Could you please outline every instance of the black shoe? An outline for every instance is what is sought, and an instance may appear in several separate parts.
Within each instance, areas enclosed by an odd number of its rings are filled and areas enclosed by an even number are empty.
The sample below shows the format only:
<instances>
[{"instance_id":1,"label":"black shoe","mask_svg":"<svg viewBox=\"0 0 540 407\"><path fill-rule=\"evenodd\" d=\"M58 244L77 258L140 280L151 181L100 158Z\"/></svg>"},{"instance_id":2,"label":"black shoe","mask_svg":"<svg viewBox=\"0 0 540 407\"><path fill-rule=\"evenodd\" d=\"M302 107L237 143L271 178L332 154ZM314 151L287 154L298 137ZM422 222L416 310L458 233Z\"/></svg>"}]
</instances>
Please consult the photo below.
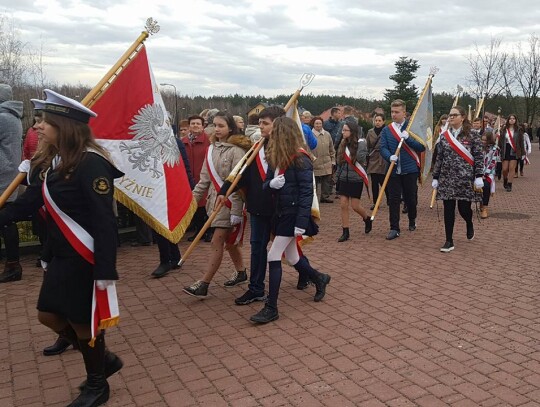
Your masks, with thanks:
<instances>
[{"instance_id":1,"label":"black shoe","mask_svg":"<svg viewBox=\"0 0 540 407\"><path fill-rule=\"evenodd\" d=\"M229 280L227 280L224 284L225 287L229 288L247 282L247 273L245 269L242 271L235 271Z\"/></svg>"},{"instance_id":2,"label":"black shoe","mask_svg":"<svg viewBox=\"0 0 540 407\"><path fill-rule=\"evenodd\" d=\"M372 206L371 204L370 210L374 210L375 206L375 204L373 204Z\"/></svg>"},{"instance_id":3,"label":"black shoe","mask_svg":"<svg viewBox=\"0 0 540 407\"><path fill-rule=\"evenodd\" d=\"M409 221L409 225L408 230L411 231L415 231L416 229L416 222L414 221Z\"/></svg>"},{"instance_id":4,"label":"black shoe","mask_svg":"<svg viewBox=\"0 0 540 407\"><path fill-rule=\"evenodd\" d=\"M70 345L71 347L71 342L65 338L61 337L63 336L58 336L57 340L56 341L53 345L46 347L43 350L43 355L46 356L50 356L62 354Z\"/></svg>"},{"instance_id":5,"label":"black shoe","mask_svg":"<svg viewBox=\"0 0 540 407\"><path fill-rule=\"evenodd\" d=\"M196 282L191 285L192 286L184 287L183 291L188 294L195 297L204 298L207 296L209 284L203 281L196 281Z\"/></svg>"},{"instance_id":6,"label":"black shoe","mask_svg":"<svg viewBox=\"0 0 540 407\"><path fill-rule=\"evenodd\" d=\"M316 288L316 293L314 297L314 302L319 302L324 298L327 285L329 284L331 280L331 276L327 274L321 273L319 273L312 282L315 284Z\"/></svg>"},{"instance_id":7,"label":"black shoe","mask_svg":"<svg viewBox=\"0 0 540 407\"><path fill-rule=\"evenodd\" d=\"M303 290L307 288L310 283L310 281L305 272L303 273L299 273L297 284L296 288L298 289L296 290Z\"/></svg>"},{"instance_id":8,"label":"black shoe","mask_svg":"<svg viewBox=\"0 0 540 407\"><path fill-rule=\"evenodd\" d=\"M350 236L349 232L349 228L343 228L343 232L341 237L336 241L341 242L343 242L349 240Z\"/></svg>"},{"instance_id":9,"label":"black shoe","mask_svg":"<svg viewBox=\"0 0 540 407\"><path fill-rule=\"evenodd\" d=\"M474 228L473 224L471 223L469 224L467 224L467 233L466 231L467 240L471 241L472 240L473 240L475 235Z\"/></svg>"},{"instance_id":10,"label":"black shoe","mask_svg":"<svg viewBox=\"0 0 540 407\"><path fill-rule=\"evenodd\" d=\"M407 205L404 204L402 209L402 213L404 214L408 213L408 209Z\"/></svg>"},{"instance_id":11,"label":"black shoe","mask_svg":"<svg viewBox=\"0 0 540 407\"><path fill-rule=\"evenodd\" d=\"M250 317L250 321L261 324L265 324L276 320L280 317L279 316L277 308L272 307L267 304L266 304L263 309L256 314Z\"/></svg>"},{"instance_id":12,"label":"black shoe","mask_svg":"<svg viewBox=\"0 0 540 407\"><path fill-rule=\"evenodd\" d=\"M507 185L507 189L506 190L507 192L511 192L512 190L512 183L509 182Z\"/></svg>"},{"instance_id":13,"label":"black shoe","mask_svg":"<svg viewBox=\"0 0 540 407\"><path fill-rule=\"evenodd\" d=\"M167 263L162 263L150 274L155 278L160 278L166 275L169 271L173 269L174 265L175 264Z\"/></svg>"},{"instance_id":14,"label":"black shoe","mask_svg":"<svg viewBox=\"0 0 540 407\"><path fill-rule=\"evenodd\" d=\"M35 267L40 268L42 267L41 260L41 258L39 258L36 260Z\"/></svg>"},{"instance_id":15,"label":"black shoe","mask_svg":"<svg viewBox=\"0 0 540 407\"><path fill-rule=\"evenodd\" d=\"M263 292L262 294L257 294L249 290L247 290L243 295L235 299L235 304L238 305L246 305L256 301L264 301L266 298Z\"/></svg>"},{"instance_id":16,"label":"black shoe","mask_svg":"<svg viewBox=\"0 0 540 407\"><path fill-rule=\"evenodd\" d=\"M144 243L138 242L132 242L131 245L131 247L147 247L152 245L152 242L142 242Z\"/></svg>"},{"instance_id":17,"label":"black shoe","mask_svg":"<svg viewBox=\"0 0 540 407\"><path fill-rule=\"evenodd\" d=\"M450 251L454 250L454 246L453 242L449 241L446 241L445 243L440 249L441 252L450 252Z\"/></svg>"},{"instance_id":18,"label":"black shoe","mask_svg":"<svg viewBox=\"0 0 540 407\"><path fill-rule=\"evenodd\" d=\"M186 239L190 242L194 241L197 235L198 235L198 231L191 236Z\"/></svg>"},{"instance_id":19,"label":"black shoe","mask_svg":"<svg viewBox=\"0 0 540 407\"><path fill-rule=\"evenodd\" d=\"M107 350L105 352L105 358L104 373L106 378L111 376L120 370L123 366L123 361L117 355ZM86 385L86 380L79 385L79 390L83 390Z\"/></svg>"},{"instance_id":20,"label":"black shoe","mask_svg":"<svg viewBox=\"0 0 540 407\"><path fill-rule=\"evenodd\" d=\"M325 198L323 200L322 198L320 202L323 203L332 203L335 201Z\"/></svg>"},{"instance_id":21,"label":"black shoe","mask_svg":"<svg viewBox=\"0 0 540 407\"><path fill-rule=\"evenodd\" d=\"M214 230L209 228L205 233L203 236L204 243L205 242L211 242L213 236Z\"/></svg>"},{"instance_id":22,"label":"black shoe","mask_svg":"<svg viewBox=\"0 0 540 407\"><path fill-rule=\"evenodd\" d=\"M386 238L386 240L391 240L395 239L400 236L400 233L396 230L390 230Z\"/></svg>"},{"instance_id":23,"label":"black shoe","mask_svg":"<svg viewBox=\"0 0 540 407\"><path fill-rule=\"evenodd\" d=\"M373 221L370 219L372 218L368 216L365 220L364 218L365 228L365 234L369 234L372 229L372 227Z\"/></svg>"},{"instance_id":24,"label":"black shoe","mask_svg":"<svg viewBox=\"0 0 540 407\"><path fill-rule=\"evenodd\" d=\"M0 275L0 283L4 283L16 281L20 281L22 278L22 267L18 261L14 261L12 262L6 262L4 271Z\"/></svg>"}]
</instances>

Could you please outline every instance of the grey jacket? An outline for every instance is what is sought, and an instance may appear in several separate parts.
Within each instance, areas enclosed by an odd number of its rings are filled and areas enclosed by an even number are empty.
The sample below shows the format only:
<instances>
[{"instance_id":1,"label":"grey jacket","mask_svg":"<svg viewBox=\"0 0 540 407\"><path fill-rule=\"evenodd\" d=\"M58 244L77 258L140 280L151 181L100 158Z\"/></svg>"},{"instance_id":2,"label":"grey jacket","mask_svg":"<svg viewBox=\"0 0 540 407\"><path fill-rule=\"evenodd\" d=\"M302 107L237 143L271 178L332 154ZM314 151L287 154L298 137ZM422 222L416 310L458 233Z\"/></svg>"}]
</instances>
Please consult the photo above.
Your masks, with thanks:
<instances>
[{"instance_id":1,"label":"grey jacket","mask_svg":"<svg viewBox=\"0 0 540 407\"><path fill-rule=\"evenodd\" d=\"M0 103L0 194L6 189L18 173L18 167L21 161L22 153L22 137L23 133L21 120L23 111L23 103L19 101L14 101L8 100ZM14 201L17 195L13 193L8 202Z\"/></svg>"},{"instance_id":2,"label":"grey jacket","mask_svg":"<svg viewBox=\"0 0 540 407\"><path fill-rule=\"evenodd\" d=\"M363 182L363 180L349 164L345 161L339 164L336 172L338 181L349 182ZM368 153L367 144L365 139L360 139L358 143L358 149L356 155L356 162L359 162L365 169L366 165L367 157Z\"/></svg>"}]
</instances>

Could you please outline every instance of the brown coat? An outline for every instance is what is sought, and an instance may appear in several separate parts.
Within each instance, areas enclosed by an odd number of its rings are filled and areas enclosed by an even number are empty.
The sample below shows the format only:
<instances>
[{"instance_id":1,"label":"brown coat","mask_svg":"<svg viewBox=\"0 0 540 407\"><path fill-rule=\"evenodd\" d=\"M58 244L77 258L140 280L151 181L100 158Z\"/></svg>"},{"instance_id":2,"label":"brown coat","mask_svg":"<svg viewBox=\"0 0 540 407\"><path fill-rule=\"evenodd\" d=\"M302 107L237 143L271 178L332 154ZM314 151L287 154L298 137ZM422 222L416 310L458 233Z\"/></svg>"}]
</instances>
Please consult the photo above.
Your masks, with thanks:
<instances>
[{"instance_id":1,"label":"brown coat","mask_svg":"<svg viewBox=\"0 0 540 407\"><path fill-rule=\"evenodd\" d=\"M513 138L514 144L516 148L516 159L520 159L525 154L524 137L523 131L519 130L513 132ZM507 132L506 127L501 128L500 136L498 142L499 147L501 152L501 160L505 160L506 146L507 142L506 137Z\"/></svg>"},{"instance_id":2,"label":"brown coat","mask_svg":"<svg viewBox=\"0 0 540 407\"><path fill-rule=\"evenodd\" d=\"M313 164L313 171L315 176L323 176L332 174L332 168L335 163L335 151L332 139L330 133L325 130L319 132L313 129L313 133L317 140L317 147L312 152L315 157Z\"/></svg>"},{"instance_id":3,"label":"brown coat","mask_svg":"<svg viewBox=\"0 0 540 407\"><path fill-rule=\"evenodd\" d=\"M249 139L242 135L235 135L228 138L226 142L217 141L213 144L212 161L217 172L220 177L224 181L249 148L251 144ZM217 195L216 190L211 180L205 158L200 175L200 179L193 191L194 198L198 201L208 192L208 196L206 202L206 209L208 216L212 213ZM230 219L230 215L242 216L243 201L238 193L234 193L230 197L232 204L231 210L224 206L218 214L212 223L211 227L227 228L231 228Z\"/></svg>"},{"instance_id":4,"label":"brown coat","mask_svg":"<svg viewBox=\"0 0 540 407\"><path fill-rule=\"evenodd\" d=\"M368 151L368 163L367 170L368 174L386 174L387 169L388 165L380 153L380 133L378 137L373 128L368 131L366 138L367 145Z\"/></svg>"}]
</instances>

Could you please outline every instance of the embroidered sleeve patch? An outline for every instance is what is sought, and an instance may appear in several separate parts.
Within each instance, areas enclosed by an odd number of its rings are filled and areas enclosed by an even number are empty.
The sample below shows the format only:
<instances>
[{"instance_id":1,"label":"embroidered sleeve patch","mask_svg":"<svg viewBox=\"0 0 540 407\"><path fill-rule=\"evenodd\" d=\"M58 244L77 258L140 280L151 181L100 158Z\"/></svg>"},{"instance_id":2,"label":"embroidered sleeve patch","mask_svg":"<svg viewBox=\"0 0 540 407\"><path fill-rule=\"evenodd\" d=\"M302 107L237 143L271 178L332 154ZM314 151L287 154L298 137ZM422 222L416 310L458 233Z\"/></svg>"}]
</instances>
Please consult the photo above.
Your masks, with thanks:
<instances>
[{"instance_id":1,"label":"embroidered sleeve patch","mask_svg":"<svg viewBox=\"0 0 540 407\"><path fill-rule=\"evenodd\" d=\"M111 189L108 179L104 177L99 177L93 180L93 188L96 193L101 194L107 194L109 193Z\"/></svg>"}]
</instances>

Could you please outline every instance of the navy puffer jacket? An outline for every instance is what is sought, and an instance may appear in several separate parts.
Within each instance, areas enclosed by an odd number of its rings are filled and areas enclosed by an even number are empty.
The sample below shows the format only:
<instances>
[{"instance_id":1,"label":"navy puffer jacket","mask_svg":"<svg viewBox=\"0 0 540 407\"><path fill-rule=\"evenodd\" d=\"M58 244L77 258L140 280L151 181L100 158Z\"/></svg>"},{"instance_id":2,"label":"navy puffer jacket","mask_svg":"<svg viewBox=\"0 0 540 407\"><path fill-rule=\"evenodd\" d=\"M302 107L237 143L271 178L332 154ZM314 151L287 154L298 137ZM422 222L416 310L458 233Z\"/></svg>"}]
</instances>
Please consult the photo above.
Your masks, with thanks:
<instances>
[{"instance_id":1,"label":"navy puffer jacket","mask_svg":"<svg viewBox=\"0 0 540 407\"><path fill-rule=\"evenodd\" d=\"M311 207L313 200L313 166L311 160L307 155L300 153L301 162L297 165L293 164L288 167L284 173L285 183L281 189L277 190L270 188L269 183L274 178L275 170L269 168L266 179L263 185L263 189L269 189L275 194L276 210L276 215L287 215L296 214L296 219L295 226L305 230L308 228L309 220L311 216Z\"/></svg>"}]
</instances>

